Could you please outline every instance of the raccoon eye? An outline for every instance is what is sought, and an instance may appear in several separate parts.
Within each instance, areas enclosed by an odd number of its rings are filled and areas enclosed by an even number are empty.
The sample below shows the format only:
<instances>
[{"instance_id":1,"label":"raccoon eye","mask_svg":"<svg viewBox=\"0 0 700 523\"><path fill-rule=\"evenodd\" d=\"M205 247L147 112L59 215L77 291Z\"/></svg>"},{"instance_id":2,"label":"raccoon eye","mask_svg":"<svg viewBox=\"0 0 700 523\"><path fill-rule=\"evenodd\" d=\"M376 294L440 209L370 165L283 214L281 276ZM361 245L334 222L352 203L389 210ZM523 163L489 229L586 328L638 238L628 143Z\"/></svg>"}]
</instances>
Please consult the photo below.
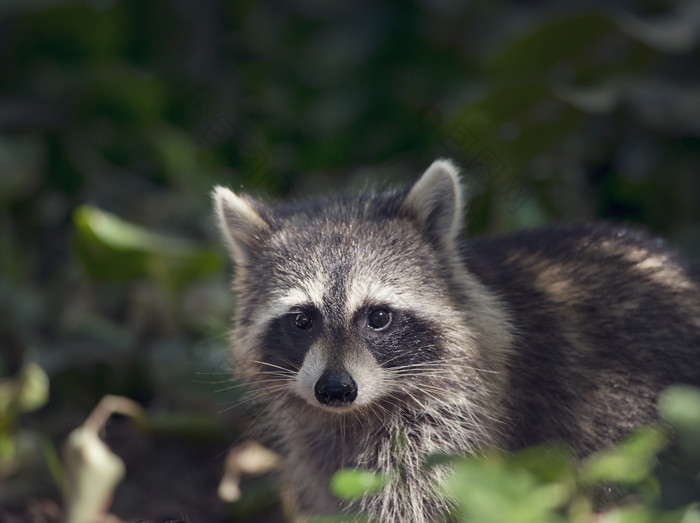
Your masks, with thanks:
<instances>
[{"instance_id":1,"label":"raccoon eye","mask_svg":"<svg viewBox=\"0 0 700 523\"><path fill-rule=\"evenodd\" d=\"M297 328L306 330L312 326L312 318L310 314L304 311L297 313L294 317L294 323Z\"/></svg>"},{"instance_id":2,"label":"raccoon eye","mask_svg":"<svg viewBox=\"0 0 700 523\"><path fill-rule=\"evenodd\" d=\"M391 322L392 317L390 312L387 310L382 308L378 308L370 311L367 322L368 326L376 330L381 330L387 327Z\"/></svg>"}]
</instances>

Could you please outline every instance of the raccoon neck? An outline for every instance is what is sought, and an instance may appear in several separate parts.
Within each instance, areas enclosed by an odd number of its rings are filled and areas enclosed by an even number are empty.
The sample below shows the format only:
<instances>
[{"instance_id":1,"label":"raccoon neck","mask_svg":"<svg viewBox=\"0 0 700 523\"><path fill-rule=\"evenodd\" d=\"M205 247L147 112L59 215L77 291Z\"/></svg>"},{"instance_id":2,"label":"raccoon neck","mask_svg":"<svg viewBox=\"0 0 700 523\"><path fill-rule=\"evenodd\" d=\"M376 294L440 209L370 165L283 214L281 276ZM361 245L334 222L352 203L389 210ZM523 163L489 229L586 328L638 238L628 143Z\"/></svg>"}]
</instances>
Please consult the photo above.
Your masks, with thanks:
<instances>
[{"instance_id":1,"label":"raccoon neck","mask_svg":"<svg viewBox=\"0 0 700 523\"><path fill-rule=\"evenodd\" d=\"M373 514L381 514L380 521L431 521L448 506L434 494L435 484L446 476L447 468L435 467L426 472L425 461L428 456L437 453L458 454L473 453L485 445L493 443L489 434L475 430L474 423L482 427L491 421L470 419L459 406L443 406L425 409L420 412L409 410L397 411L383 417L369 415L361 419L345 416L332 422L323 417L305 419L294 424L285 436L286 480L292 491L296 485L305 485L297 493L300 508L336 512L340 510L369 510ZM381 495L368 495L355 504L342 503L330 493L329 484L333 474L342 468L365 469L385 475L390 481ZM313 499L306 498L311 491Z\"/></svg>"},{"instance_id":2,"label":"raccoon neck","mask_svg":"<svg viewBox=\"0 0 700 523\"><path fill-rule=\"evenodd\" d=\"M415 464L402 461L414 457L420 462L430 453L473 454L483 447L499 445L502 421L499 417L498 392L487 391L489 384L473 380L461 381L440 376L439 383L422 382L429 391L441 385L446 391L445 397L438 397L434 392L407 394L396 394L375 405L345 414L330 414L311 408L296 410L283 405L270 417L282 446L281 450L285 457L307 461L311 458L319 463L319 470L331 475L340 468L365 468L382 472L391 472L406 466L410 468ZM455 369L455 376L459 376L459 369Z\"/></svg>"}]
</instances>

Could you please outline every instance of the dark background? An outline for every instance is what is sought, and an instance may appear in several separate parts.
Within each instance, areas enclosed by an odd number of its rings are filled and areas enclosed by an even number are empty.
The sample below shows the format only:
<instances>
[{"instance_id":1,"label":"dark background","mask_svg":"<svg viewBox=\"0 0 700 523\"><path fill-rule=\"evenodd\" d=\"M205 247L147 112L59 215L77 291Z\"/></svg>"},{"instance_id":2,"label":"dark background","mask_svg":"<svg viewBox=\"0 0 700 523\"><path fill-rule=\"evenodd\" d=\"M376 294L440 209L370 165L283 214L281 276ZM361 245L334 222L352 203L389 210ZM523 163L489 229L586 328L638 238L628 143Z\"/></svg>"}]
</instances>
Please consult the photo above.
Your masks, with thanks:
<instances>
[{"instance_id":1,"label":"dark background","mask_svg":"<svg viewBox=\"0 0 700 523\"><path fill-rule=\"evenodd\" d=\"M437 157L450 157L462 166L470 199L469 234L491 234L567 220L623 220L668 239L693 259L700 260L700 1L557 2L346 0L265 1L105 0L81 1L3 0L0 5L0 376L17 376L24 361L37 362L51 378L48 403L35 412L9 415L0 402L0 521L55 521L61 511L58 458L61 443L105 394L122 394L139 401L157 421L149 431L138 430L128 419L116 418L106 432L107 441L127 464L127 477L117 490L112 511L126 520L257 521L278 519L273 476L245 482L243 501L232 505L217 500L216 491L227 449L241 440L251 413L240 407L239 391L227 388L226 333L233 302L227 283L231 270L211 223L209 191L215 183L271 198L304 198L332 190L411 182Z\"/></svg>"}]
</instances>

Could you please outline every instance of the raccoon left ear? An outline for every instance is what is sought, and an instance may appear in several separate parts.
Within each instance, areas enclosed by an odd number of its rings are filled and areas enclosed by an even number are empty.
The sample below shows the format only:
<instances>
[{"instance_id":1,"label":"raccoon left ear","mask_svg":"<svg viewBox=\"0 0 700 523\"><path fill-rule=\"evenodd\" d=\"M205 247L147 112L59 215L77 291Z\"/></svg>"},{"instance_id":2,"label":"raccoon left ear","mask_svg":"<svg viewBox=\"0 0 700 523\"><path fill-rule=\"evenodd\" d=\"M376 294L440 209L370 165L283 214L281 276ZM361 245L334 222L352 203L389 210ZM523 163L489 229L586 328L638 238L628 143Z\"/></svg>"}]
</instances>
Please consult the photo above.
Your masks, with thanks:
<instances>
[{"instance_id":1,"label":"raccoon left ear","mask_svg":"<svg viewBox=\"0 0 700 523\"><path fill-rule=\"evenodd\" d=\"M212 193L216 217L221 234L232 256L234 263L239 267L249 265L252 258L258 250L261 238L270 231L270 225L263 216L265 207L263 203L257 201L245 195L238 195L224 187L216 186Z\"/></svg>"},{"instance_id":2,"label":"raccoon left ear","mask_svg":"<svg viewBox=\"0 0 700 523\"><path fill-rule=\"evenodd\" d=\"M443 246L449 245L456 240L461 230L463 215L463 201L458 169L450 160L435 160L410 190L402 205L416 215L424 227L433 234L440 241Z\"/></svg>"}]
</instances>

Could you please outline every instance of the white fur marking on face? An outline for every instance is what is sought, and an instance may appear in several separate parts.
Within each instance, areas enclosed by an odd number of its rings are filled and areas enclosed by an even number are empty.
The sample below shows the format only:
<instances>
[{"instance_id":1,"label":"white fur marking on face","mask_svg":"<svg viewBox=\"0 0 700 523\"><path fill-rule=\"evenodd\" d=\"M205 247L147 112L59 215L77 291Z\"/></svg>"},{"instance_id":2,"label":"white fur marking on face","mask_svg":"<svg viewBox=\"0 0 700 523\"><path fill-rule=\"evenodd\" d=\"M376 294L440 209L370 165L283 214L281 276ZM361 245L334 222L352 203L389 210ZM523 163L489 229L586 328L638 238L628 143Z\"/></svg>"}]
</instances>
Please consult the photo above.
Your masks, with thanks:
<instances>
[{"instance_id":1,"label":"white fur marking on face","mask_svg":"<svg viewBox=\"0 0 700 523\"><path fill-rule=\"evenodd\" d=\"M312 406L318 406L321 404L316 400L314 389L318 380L324 372L327 362L323 355L323 351L319 344L315 344L308 350L301 367L297 374L294 386L295 392Z\"/></svg>"},{"instance_id":2,"label":"white fur marking on face","mask_svg":"<svg viewBox=\"0 0 700 523\"><path fill-rule=\"evenodd\" d=\"M278 297L274 302L277 306L289 308L298 305L309 303L311 303L318 307L321 307L321 300L315 299L309 294L305 288L292 288L285 294Z\"/></svg>"},{"instance_id":3,"label":"white fur marking on face","mask_svg":"<svg viewBox=\"0 0 700 523\"><path fill-rule=\"evenodd\" d=\"M320 309L323 305L324 289L326 285L327 278L323 271L319 270L311 277L301 277L295 283L295 287L289 289L285 295L280 291L275 294L286 303L290 303L297 299L296 304L311 303Z\"/></svg>"},{"instance_id":4,"label":"white fur marking on face","mask_svg":"<svg viewBox=\"0 0 700 523\"><path fill-rule=\"evenodd\" d=\"M286 293L277 293L272 299L265 322L286 312L293 307L307 304L311 304L320 310L323 310L324 301L323 297L324 279L322 273L318 272L316 278L308 281L299 282L299 287L290 288Z\"/></svg>"},{"instance_id":5,"label":"white fur marking on face","mask_svg":"<svg viewBox=\"0 0 700 523\"><path fill-rule=\"evenodd\" d=\"M322 271L318 271L314 279L303 282L304 288L311 302L321 310L323 309L324 299L323 299L326 280L325 276Z\"/></svg>"},{"instance_id":6,"label":"white fur marking on face","mask_svg":"<svg viewBox=\"0 0 700 523\"><path fill-rule=\"evenodd\" d=\"M358 389L357 397L353 404L355 406L370 405L386 394L388 381L384 373L385 372L367 350L361 349L358 351L352 351L346 358L344 364L346 369L356 382Z\"/></svg>"},{"instance_id":7,"label":"white fur marking on face","mask_svg":"<svg viewBox=\"0 0 700 523\"><path fill-rule=\"evenodd\" d=\"M318 402L315 395L315 385L326 369L327 360L324 356L327 349L320 344L315 344L310 348L298 373L294 385L294 391L311 406L323 408L331 412L340 413L365 405L370 405L386 394L388 382L383 370L367 350L363 348L348 351L343 364L345 369L356 382L358 389L357 397L352 404L344 407L325 407Z\"/></svg>"},{"instance_id":8,"label":"white fur marking on face","mask_svg":"<svg viewBox=\"0 0 700 523\"><path fill-rule=\"evenodd\" d=\"M370 303L377 304L383 304L397 308L406 308L407 302L401 291L396 290L387 285L372 281L368 278L364 277L355 277L351 279L346 298L346 315L350 319L356 311Z\"/></svg>"},{"instance_id":9,"label":"white fur marking on face","mask_svg":"<svg viewBox=\"0 0 700 523\"><path fill-rule=\"evenodd\" d=\"M250 328L251 337L260 336L272 321L287 313L294 307L306 304L311 304L321 310L323 306L322 294L319 295L318 290L313 285L311 288L307 287L301 288L291 288L286 293L275 296L271 299L269 305L264 309L260 310Z\"/></svg>"},{"instance_id":10,"label":"white fur marking on face","mask_svg":"<svg viewBox=\"0 0 700 523\"><path fill-rule=\"evenodd\" d=\"M417 316L429 321L437 321L451 322L461 313L455 309L453 305L444 294L431 292L417 284L412 285L409 281L405 286L401 287L372 280L372 276L362 275L357 275L350 281L347 295L345 312L348 318L352 318L355 312L368 305L385 305L390 308L410 311ZM430 304L430 307L425 307L425 304Z\"/></svg>"}]
</instances>

